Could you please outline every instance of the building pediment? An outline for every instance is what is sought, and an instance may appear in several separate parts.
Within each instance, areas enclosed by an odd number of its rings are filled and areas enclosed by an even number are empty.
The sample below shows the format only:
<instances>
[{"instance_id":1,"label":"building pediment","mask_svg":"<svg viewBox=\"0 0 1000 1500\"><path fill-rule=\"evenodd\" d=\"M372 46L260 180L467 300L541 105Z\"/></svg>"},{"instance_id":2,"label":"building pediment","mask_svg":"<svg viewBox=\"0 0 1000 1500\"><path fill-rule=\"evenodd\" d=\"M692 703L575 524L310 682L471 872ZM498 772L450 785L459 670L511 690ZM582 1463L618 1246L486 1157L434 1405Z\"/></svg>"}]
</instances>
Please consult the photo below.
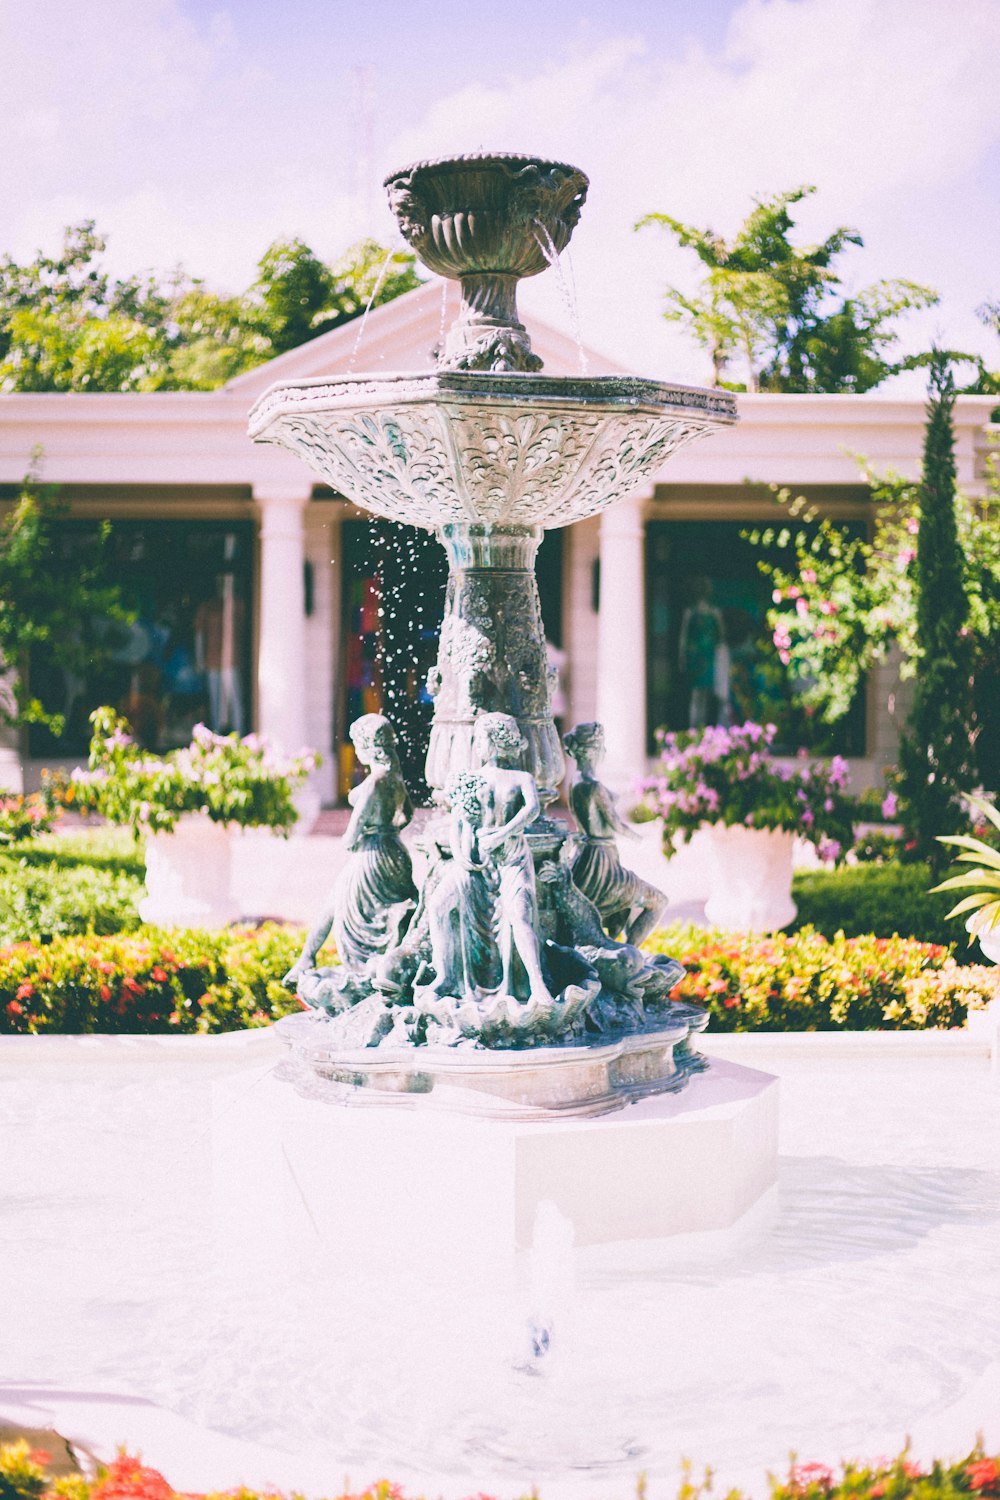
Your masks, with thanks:
<instances>
[{"instance_id":1,"label":"building pediment","mask_svg":"<svg viewBox=\"0 0 1000 1500\"><path fill-rule=\"evenodd\" d=\"M357 318L233 379L224 389L245 396L248 405L274 383L349 373L353 370L378 373L431 370L434 366L433 350L458 313L460 298L458 284L437 279L371 310L363 326ZM541 356L547 373L555 375L579 374L580 354L575 340L547 324L532 317L527 323L534 350ZM625 368L589 348L584 351L591 373L626 374Z\"/></svg>"}]
</instances>

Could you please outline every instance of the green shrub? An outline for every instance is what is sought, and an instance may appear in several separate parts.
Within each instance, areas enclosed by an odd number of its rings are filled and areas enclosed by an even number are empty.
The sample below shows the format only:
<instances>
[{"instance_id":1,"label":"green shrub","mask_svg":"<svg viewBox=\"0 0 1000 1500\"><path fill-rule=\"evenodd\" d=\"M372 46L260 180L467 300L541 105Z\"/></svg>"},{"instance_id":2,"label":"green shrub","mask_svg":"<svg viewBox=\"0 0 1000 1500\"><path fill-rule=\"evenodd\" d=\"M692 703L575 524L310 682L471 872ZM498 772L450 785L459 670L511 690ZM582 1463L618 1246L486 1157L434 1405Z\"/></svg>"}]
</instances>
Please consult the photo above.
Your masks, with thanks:
<instances>
[{"instance_id":1,"label":"green shrub","mask_svg":"<svg viewBox=\"0 0 1000 1500\"><path fill-rule=\"evenodd\" d=\"M37 837L29 843L20 843L2 851L5 856L14 856L30 865L72 868L82 865L130 874L141 880L144 874L144 844L137 842L128 829L102 825Z\"/></svg>"},{"instance_id":2,"label":"green shrub","mask_svg":"<svg viewBox=\"0 0 1000 1500\"><path fill-rule=\"evenodd\" d=\"M992 966L958 964L945 946L898 938L865 936L850 938L838 933L832 940L808 928L793 934L779 933L767 936L706 931L687 924L675 924L656 933L647 946L681 960L687 972L672 992L673 998L706 1006L711 1011L713 1031L800 1031L948 1028L964 1025L969 1008L981 1008L1000 995L1000 971Z\"/></svg>"},{"instance_id":3,"label":"green shrub","mask_svg":"<svg viewBox=\"0 0 1000 1500\"><path fill-rule=\"evenodd\" d=\"M831 939L839 930L849 937L871 934L877 937L901 936L951 946L960 958L972 960L976 952L960 921L946 919L953 903L947 893L930 894L933 878L926 863L902 864L891 861L881 864L868 863L832 871L820 870L796 873L792 893L798 906L797 929L811 926Z\"/></svg>"},{"instance_id":4,"label":"green shrub","mask_svg":"<svg viewBox=\"0 0 1000 1500\"><path fill-rule=\"evenodd\" d=\"M48 945L25 941L0 948L0 1033L211 1033L263 1026L299 1008L299 1002L280 982L302 948L303 931L267 924L257 929L233 928L215 932L146 928L136 933L105 937L94 935L57 937Z\"/></svg>"},{"instance_id":5,"label":"green shrub","mask_svg":"<svg viewBox=\"0 0 1000 1500\"><path fill-rule=\"evenodd\" d=\"M24 858L14 859L0 856L0 943L7 944L26 941L49 942L55 937L90 932L104 934L132 931L141 924L137 906L143 891L142 881L134 875L111 868L92 867L86 864L36 863Z\"/></svg>"}]
</instances>

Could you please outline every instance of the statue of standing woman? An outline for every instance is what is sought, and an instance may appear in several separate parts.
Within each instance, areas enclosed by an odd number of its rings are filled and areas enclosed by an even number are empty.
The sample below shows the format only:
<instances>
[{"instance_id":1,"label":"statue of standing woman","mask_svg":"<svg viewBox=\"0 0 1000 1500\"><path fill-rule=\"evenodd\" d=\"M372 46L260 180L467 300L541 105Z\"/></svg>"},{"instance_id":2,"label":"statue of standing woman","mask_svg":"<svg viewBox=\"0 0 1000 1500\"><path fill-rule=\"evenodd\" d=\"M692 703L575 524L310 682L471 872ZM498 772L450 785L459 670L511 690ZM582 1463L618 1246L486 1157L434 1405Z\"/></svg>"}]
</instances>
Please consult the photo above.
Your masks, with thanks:
<instances>
[{"instance_id":1,"label":"statue of standing woman","mask_svg":"<svg viewBox=\"0 0 1000 1500\"><path fill-rule=\"evenodd\" d=\"M657 928L668 897L622 865L616 835L638 837L618 813L612 793L596 778L595 767L605 755L604 729L599 723L586 721L563 736L564 747L578 766L579 777L570 790L570 805L583 836L572 869L573 883L596 907L606 931L614 939L624 930L625 942L637 947Z\"/></svg>"},{"instance_id":2,"label":"statue of standing woman","mask_svg":"<svg viewBox=\"0 0 1000 1500\"><path fill-rule=\"evenodd\" d=\"M398 943L417 900L410 857L399 835L411 820L413 809L400 769L392 726L384 716L368 713L351 724L350 733L359 761L370 770L365 780L348 794L353 811L342 842L349 856L336 881L326 910L309 934L299 959L285 977L285 984L297 988L305 1003L314 1003L308 976L313 973L316 957L332 928L342 966L350 973L357 973L372 959Z\"/></svg>"},{"instance_id":3,"label":"statue of standing woman","mask_svg":"<svg viewBox=\"0 0 1000 1500\"><path fill-rule=\"evenodd\" d=\"M481 768L456 778L450 790L452 867L435 890L428 909L434 982L431 988L437 995L470 998L500 991L514 997L552 1003L542 970L534 866L525 832L542 810L534 778L517 765L526 743L515 719L504 713L484 713L475 720L473 750Z\"/></svg>"}]
</instances>

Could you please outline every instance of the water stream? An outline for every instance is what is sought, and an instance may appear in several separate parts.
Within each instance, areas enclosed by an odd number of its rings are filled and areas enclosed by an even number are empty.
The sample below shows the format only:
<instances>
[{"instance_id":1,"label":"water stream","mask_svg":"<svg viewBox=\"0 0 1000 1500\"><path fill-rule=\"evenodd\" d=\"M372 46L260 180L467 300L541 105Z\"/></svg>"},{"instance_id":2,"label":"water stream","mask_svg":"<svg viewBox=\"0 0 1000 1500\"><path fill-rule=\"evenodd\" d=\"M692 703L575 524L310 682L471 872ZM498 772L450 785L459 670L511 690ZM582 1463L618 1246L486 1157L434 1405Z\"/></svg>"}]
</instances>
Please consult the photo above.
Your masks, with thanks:
<instances>
[{"instance_id":1,"label":"water stream","mask_svg":"<svg viewBox=\"0 0 1000 1500\"><path fill-rule=\"evenodd\" d=\"M359 322L358 329L348 365L348 374L353 373L358 355L365 335L368 318L379 292L382 287L395 251L390 247L387 251L378 273L376 280Z\"/></svg>"},{"instance_id":2,"label":"water stream","mask_svg":"<svg viewBox=\"0 0 1000 1500\"><path fill-rule=\"evenodd\" d=\"M579 368L581 375L588 375L589 363L582 339L575 285L571 285L564 271L562 259L554 243L546 225L539 220L535 220L535 238L546 259L555 272L561 296L570 318L573 335L577 348Z\"/></svg>"}]
</instances>

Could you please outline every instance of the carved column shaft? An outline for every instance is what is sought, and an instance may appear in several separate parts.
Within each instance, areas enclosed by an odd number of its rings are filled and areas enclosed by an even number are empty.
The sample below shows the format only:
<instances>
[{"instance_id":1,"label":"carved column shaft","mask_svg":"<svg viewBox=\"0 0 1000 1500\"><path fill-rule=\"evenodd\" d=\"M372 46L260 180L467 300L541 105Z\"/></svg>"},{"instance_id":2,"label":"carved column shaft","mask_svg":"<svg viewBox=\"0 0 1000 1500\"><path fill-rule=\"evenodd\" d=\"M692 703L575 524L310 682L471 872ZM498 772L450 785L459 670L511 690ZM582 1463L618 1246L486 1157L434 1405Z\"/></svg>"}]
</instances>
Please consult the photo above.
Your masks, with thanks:
<instances>
[{"instance_id":1,"label":"carved column shaft","mask_svg":"<svg viewBox=\"0 0 1000 1500\"><path fill-rule=\"evenodd\" d=\"M427 782L440 793L453 773L473 766L472 740L476 715L482 712L505 712L515 717L528 743L522 765L535 776L543 804L554 800L563 775L562 750L551 712L545 639L533 562L543 533L540 527L456 523L441 527L437 533L448 555L449 576L437 667L432 675L435 709L426 768Z\"/></svg>"}]
</instances>

